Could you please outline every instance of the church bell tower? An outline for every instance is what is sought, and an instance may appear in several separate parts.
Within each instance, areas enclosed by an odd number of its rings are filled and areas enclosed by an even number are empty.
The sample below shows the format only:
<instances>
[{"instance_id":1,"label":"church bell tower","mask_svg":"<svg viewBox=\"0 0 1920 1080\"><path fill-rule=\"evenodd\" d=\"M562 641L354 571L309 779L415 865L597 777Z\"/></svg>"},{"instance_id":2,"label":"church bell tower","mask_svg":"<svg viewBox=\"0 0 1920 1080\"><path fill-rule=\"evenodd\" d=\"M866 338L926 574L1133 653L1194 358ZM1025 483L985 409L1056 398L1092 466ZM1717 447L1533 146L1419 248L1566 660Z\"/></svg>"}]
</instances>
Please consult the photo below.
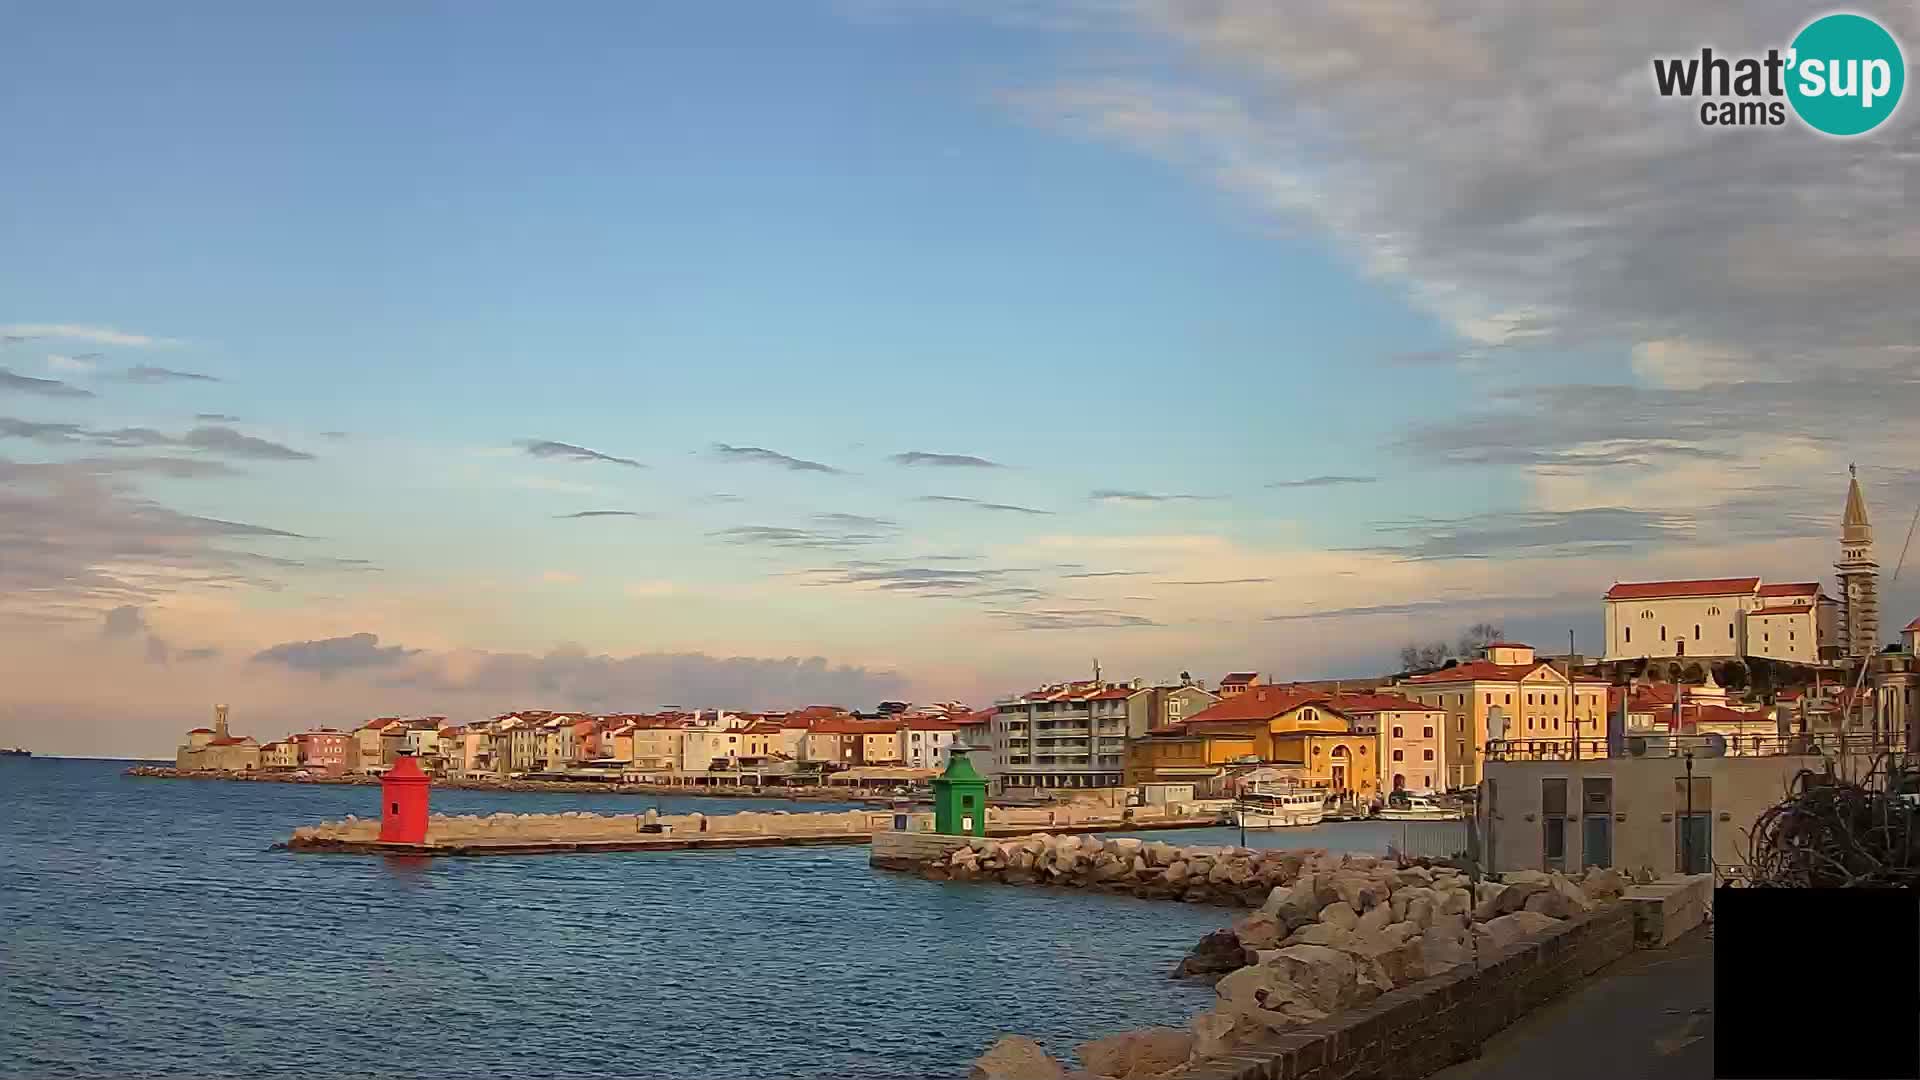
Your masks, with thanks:
<instances>
[{"instance_id":1,"label":"church bell tower","mask_svg":"<svg viewBox=\"0 0 1920 1080\"><path fill-rule=\"evenodd\" d=\"M1838 637L1841 654L1846 657L1867 657L1879 652L1879 619L1877 595L1878 566L1873 557L1872 530L1855 466L1849 465L1850 478L1842 522L1841 541L1841 559L1835 565L1839 583Z\"/></svg>"}]
</instances>

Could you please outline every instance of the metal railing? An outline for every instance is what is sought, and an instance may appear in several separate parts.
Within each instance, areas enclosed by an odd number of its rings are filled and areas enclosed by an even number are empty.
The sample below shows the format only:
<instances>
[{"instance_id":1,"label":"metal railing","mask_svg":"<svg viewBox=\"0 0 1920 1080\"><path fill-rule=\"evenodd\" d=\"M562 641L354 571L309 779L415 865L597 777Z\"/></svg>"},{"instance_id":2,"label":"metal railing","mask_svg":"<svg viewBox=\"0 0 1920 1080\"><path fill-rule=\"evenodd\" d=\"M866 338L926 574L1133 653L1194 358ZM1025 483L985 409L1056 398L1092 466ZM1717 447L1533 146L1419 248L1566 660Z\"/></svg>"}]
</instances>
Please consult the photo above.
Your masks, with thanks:
<instances>
[{"instance_id":1,"label":"metal railing","mask_svg":"<svg viewBox=\"0 0 1920 1080\"><path fill-rule=\"evenodd\" d=\"M1629 734L1622 740L1619 753L1610 753L1607 739L1579 739L1577 759L1594 760L1612 757L1637 758L1680 758L1690 753L1695 757L1724 756L1735 757L1880 755L1905 751L1904 738L1872 732L1828 733L1801 734L1750 734ZM1568 761L1576 759L1575 741L1570 739L1490 740L1485 747L1487 761Z\"/></svg>"}]
</instances>

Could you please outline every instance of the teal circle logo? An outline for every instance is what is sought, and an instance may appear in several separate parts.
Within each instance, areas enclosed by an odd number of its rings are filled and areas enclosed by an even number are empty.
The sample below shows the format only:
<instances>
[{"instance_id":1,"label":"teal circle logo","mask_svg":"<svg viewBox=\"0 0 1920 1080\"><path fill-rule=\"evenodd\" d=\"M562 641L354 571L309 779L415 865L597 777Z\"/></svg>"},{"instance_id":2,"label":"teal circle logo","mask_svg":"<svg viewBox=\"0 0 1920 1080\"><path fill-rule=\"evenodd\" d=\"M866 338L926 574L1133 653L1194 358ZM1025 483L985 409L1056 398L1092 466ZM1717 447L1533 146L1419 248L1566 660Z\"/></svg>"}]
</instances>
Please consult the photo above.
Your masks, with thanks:
<instances>
[{"instance_id":1,"label":"teal circle logo","mask_svg":"<svg viewBox=\"0 0 1920 1080\"><path fill-rule=\"evenodd\" d=\"M1805 26L1792 42L1787 95L1798 117L1816 130L1833 136L1852 136L1872 131L1893 114L1904 89L1905 65L1901 50L1892 35L1872 19L1852 13L1826 15Z\"/></svg>"}]
</instances>

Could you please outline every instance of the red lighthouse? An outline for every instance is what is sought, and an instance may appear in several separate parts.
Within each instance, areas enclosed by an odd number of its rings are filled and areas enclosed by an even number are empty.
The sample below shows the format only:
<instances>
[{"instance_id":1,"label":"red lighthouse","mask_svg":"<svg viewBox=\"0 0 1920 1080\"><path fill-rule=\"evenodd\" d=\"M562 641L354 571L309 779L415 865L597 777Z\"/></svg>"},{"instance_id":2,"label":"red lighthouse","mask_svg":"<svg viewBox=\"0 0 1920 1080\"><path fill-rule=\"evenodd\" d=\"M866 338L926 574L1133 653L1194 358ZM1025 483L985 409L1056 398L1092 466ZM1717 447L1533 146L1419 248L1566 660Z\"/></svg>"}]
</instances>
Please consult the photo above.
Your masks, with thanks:
<instances>
[{"instance_id":1,"label":"red lighthouse","mask_svg":"<svg viewBox=\"0 0 1920 1080\"><path fill-rule=\"evenodd\" d=\"M382 821L379 839L382 843L425 844L427 830L430 780L411 755L400 755L382 779Z\"/></svg>"}]
</instances>

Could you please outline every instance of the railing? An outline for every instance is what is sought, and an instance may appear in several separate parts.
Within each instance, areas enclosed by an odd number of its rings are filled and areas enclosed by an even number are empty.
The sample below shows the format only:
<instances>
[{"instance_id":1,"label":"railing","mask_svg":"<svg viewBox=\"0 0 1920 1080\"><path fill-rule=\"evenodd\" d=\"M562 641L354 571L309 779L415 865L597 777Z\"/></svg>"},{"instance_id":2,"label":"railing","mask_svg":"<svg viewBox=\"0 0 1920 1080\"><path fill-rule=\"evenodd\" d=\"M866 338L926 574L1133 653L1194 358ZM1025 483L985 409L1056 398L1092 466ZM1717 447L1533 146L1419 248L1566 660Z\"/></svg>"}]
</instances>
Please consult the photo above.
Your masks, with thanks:
<instances>
[{"instance_id":1,"label":"railing","mask_svg":"<svg viewBox=\"0 0 1920 1080\"><path fill-rule=\"evenodd\" d=\"M1619 754L1610 754L1606 739L1579 739L1577 757L1582 760L1596 760L1611 757L1638 758L1680 758L1690 753L1697 758L1711 756L1748 757L1783 756L1875 756L1904 750L1904 739L1869 732L1801 734L1724 734L1629 734L1623 739ZM1489 740L1485 756L1488 761L1570 761L1576 757L1574 739Z\"/></svg>"}]
</instances>

